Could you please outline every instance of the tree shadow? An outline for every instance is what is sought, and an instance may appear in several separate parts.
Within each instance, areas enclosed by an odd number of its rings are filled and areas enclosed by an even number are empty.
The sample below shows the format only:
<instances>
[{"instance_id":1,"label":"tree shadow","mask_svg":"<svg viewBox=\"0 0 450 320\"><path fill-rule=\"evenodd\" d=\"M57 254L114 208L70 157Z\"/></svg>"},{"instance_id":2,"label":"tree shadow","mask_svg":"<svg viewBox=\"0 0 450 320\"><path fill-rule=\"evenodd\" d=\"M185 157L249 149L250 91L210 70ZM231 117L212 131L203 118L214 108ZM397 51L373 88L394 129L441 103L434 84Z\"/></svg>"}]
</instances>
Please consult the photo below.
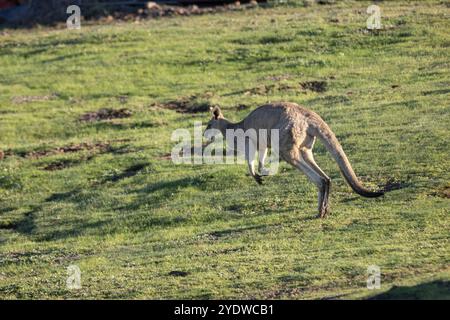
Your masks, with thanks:
<instances>
[{"instance_id":1,"label":"tree shadow","mask_svg":"<svg viewBox=\"0 0 450 320\"><path fill-rule=\"evenodd\" d=\"M205 235L215 240L226 237L225 238L234 236L239 235L245 232L255 230L262 230L267 229L268 226L264 224L260 224L260 225L249 226L243 227L238 227L219 230L206 233Z\"/></svg>"},{"instance_id":2,"label":"tree shadow","mask_svg":"<svg viewBox=\"0 0 450 320\"><path fill-rule=\"evenodd\" d=\"M443 280L436 280L426 283L424 283L413 286L394 286L389 290L385 292L368 298L368 300L450 300L450 282Z\"/></svg>"},{"instance_id":3,"label":"tree shadow","mask_svg":"<svg viewBox=\"0 0 450 320\"><path fill-rule=\"evenodd\" d=\"M89 229L98 229L108 223L110 221L105 221L85 222L81 221L74 224L72 222L67 228L67 225L59 225L57 230L45 232L38 232L36 222L37 215L42 209L41 205L24 213L23 216L11 226L14 231L26 236L34 237L38 241L48 241L68 238L77 236ZM72 191L70 192L58 194L51 197L52 201L64 201L64 199L68 199L76 193L76 191Z\"/></svg>"},{"instance_id":4,"label":"tree shadow","mask_svg":"<svg viewBox=\"0 0 450 320\"><path fill-rule=\"evenodd\" d=\"M111 223L112 219L108 218L97 221L89 221L89 219L81 219L68 225L64 223L55 227L55 230L50 230L42 232L36 232L35 217L37 212L42 209L39 207L30 212L24 219L17 223L16 231L29 236L34 236L39 241L47 241L74 237L93 230L98 236L106 233L110 234L116 232L116 226ZM123 218L127 220L131 219L132 221L126 222L134 225L133 221L142 219L142 215L127 214L145 207L158 207L163 202L184 188L191 186L200 186L205 183L205 180L200 178L182 178L179 179L154 183L133 191L138 194L138 198L130 204L122 205L110 209L116 211L120 211L124 213ZM185 222L186 218L178 216L169 216L165 217L155 216L147 216L144 220L140 221L139 228L164 227L174 226ZM86 196L82 189L77 188L67 192L55 193L46 198L44 202L65 202L80 205L80 197ZM138 163L126 169L120 173L107 178L99 184L107 182L111 183L115 183L125 178L132 177L148 166L148 163ZM79 210L85 210L81 206Z\"/></svg>"},{"instance_id":5,"label":"tree shadow","mask_svg":"<svg viewBox=\"0 0 450 320\"><path fill-rule=\"evenodd\" d=\"M83 234L87 231L91 229L100 230L101 228L109 223L109 221L96 221L94 222L87 222L77 223L74 225L72 225L68 228L53 231L38 235L37 240L40 241L52 241L56 240L65 239L78 236ZM96 232L96 235L100 234L105 235L106 231L101 232Z\"/></svg>"},{"instance_id":6,"label":"tree shadow","mask_svg":"<svg viewBox=\"0 0 450 320\"><path fill-rule=\"evenodd\" d=\"M132 177L136 175L150 165L149 164L149 163L144 162L146 163L137 163L127 168L120 173L109 177L105 178L103 182L116 182L122 180L126 178Z\"/></svg>"},{"instance_id":7,"label":"tree shadow","mask_svg":"<svg viewBox=\"0 0 450 320\"><path fill-rule=\"evenodd\" d=\"M134 192L138 194L138 199L132 203L122 206L115 208L115 210L124 210L129 211L136 210L142 207L142 206L151 205L155 207L159 206L165 199L168 199L175 194L181 191L181 189L186 188L190 186L194 186L199 187L203 186L205 182L203 179L197 177L195 178L184 178L168 181L157 182L146 186L140 189L134 190Z\"/></svg>"}]
</instances>

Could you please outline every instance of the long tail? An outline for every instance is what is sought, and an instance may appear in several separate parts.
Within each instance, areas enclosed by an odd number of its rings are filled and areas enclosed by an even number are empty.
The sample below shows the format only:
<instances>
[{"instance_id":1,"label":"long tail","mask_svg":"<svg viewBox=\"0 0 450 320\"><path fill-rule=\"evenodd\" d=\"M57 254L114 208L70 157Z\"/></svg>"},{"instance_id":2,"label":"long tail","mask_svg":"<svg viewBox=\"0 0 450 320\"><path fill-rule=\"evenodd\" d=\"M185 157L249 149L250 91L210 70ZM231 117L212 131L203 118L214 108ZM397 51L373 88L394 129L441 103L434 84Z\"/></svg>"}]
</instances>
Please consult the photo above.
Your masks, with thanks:
<instances>
[{"instance_id":1,"label":"long tail","mask_svg":"<svg viewBox=\"0 0 450 320\"><path fill-rule=\"evenodd\" d=\"M352 189L357 193L362 196L367 197L378 197L383 195L385 193L382 191L371 191L365 188L358 179L346 155L343 150L341 145L334 134L326 123L322 119L322 123L314 128L315 134L324 144L326 148L331 154L337 163L345 179Z\"/></svg>"}]
</instances>

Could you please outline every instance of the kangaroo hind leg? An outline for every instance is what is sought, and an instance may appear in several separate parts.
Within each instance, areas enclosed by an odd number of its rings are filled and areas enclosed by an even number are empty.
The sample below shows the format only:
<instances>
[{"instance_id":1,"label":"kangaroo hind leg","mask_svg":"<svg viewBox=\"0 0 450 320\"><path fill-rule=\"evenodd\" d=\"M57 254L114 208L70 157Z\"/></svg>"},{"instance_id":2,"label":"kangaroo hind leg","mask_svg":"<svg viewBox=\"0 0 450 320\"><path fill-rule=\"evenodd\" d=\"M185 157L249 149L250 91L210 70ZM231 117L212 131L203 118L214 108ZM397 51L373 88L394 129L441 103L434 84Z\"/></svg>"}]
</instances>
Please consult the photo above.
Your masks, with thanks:
<instances>
[{"instance_id":1,"label":"kangaroo hind leg","mask_svg":"<svg viewBox=\"0 0 450 320\"><path fill-rule=\"evenodd\" d=\"M318 204L319 208L319 213L320 217L324 217L328 214L329 210L329 196L331 184L331 180L316 163L313 156L312 149L302 148L300 152L301 156L309 167L319 175L322 179L321 185L319 188Z\"/></svg>"},{"instance_id":2,"label":"kangaroo hind leg","mask_svg":"<svg viewBox=\"0 0 450 320\"><path fill-rule=\"evenodd\" d=\"M318 217L325 217L328 211L328 208L324 202L326 197L326 191L327 189L326 184L327 184L326 180L318 170L311 166L309 164L303 157L300 152L295 152L293 155L292 153L288 156L284 156L285 160L292 165L304 173L309 179L312 182L316 185L319 190L318 203L319 201L319 212Z\"/></svg>"}]
</instances>

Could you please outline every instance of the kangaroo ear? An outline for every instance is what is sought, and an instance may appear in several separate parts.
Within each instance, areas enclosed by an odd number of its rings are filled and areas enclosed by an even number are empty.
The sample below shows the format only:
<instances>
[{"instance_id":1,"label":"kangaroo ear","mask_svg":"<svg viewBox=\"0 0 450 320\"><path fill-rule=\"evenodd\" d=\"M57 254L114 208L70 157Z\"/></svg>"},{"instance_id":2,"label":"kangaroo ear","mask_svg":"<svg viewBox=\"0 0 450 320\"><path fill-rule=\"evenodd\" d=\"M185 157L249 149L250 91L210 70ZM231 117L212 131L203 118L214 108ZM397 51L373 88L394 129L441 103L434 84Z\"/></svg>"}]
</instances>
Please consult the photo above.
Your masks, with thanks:
<instances>
[{"instance_id":1,"label":"kangaroo ear","mask_svg":"<svg viewBox=\"0 0 450 320\"><path fill-rule=\"evenodd\" d=\"M223 115L221 111L220 107L216 106L212 108L209 109L212 111L213 116L215 119L222 118L223 118Z\"/></svg>"}]
</instances>

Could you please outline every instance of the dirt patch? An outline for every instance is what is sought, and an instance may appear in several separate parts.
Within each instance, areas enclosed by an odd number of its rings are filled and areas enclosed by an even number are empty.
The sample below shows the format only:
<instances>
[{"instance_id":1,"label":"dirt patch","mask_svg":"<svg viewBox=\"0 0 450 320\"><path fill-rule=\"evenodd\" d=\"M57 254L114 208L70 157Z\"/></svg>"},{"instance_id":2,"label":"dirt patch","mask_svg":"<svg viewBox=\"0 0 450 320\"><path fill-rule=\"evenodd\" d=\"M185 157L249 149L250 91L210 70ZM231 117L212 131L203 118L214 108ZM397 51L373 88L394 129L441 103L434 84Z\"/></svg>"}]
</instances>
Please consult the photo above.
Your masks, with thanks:
<instances>
[{"instance_id":1,"label":"dirt patch","mask_svg":"<svg viewBox=\"0 0 450 320\"><path fill-rule=\"evenodd\" d=\"M114 119L121 118L127 118L131 116L132 115L132 111L126 108L116 109L106 108L102 108L95 112L91 112L83 114L79 118L80 121L90 122L97 121Z\"/></svg>"},{"instance_id":2,"label":"dirt patch","mask_svg":"<svg viewBox=\"0 0 450 320\"><path fill-rule=\"evenodd\" d=\"M448 188L443 189L440 193L443 197L448 198L450 198L450 187L446 187Z\"/></svg>"},{"instance_id":3,"label":"dirt patch","mask_svg":"<svg viewBox=\"0 0 450 320\"><path fill-rule=\"evenodd\" d=\"M60 147L49 149L38 150L28 151L22 151L6 150L4 153L5 156L17 156L25 158L34 159L39 159L44 157L49 156L64 154L73 153L87 150L93 152L113 152L116 150L110 144L114 142L119 143L131 141L128 139L116 139L108 142L99 142L93 143L89 142L85 142L77 144L72 144Z\"/></svg>"},{"instance_id":4,"label":"dirt patch","mask_svg":"<svg viewBox=\"0 0 450 320\"><path fill-rule=\"evenodd\" d=\"M1 149L0 151L0 160L3 160L5 156L5 154Z\"/></svg>"},{"instance_id":5,"label":"dirt patch","mask_svg":"<svg viewBox=\"0 0 450 320\"><path fill-rule=\"evenodd\" d=\"M87 161L93 158L90 155L88 158L80 160L70 160L68 159L56 161L49 164L44 167L43 170L48 171L55 171L62 170L68 168L73 167L79 164L83 161Z\"/></svg>"},{"instance_id":6,"label":"dirt patch","mask_svg":"<svg viewBox=\"0 0 450 320\"><path fill-rule=\"evenodd\" d=\"M286 74L283 74L279 75L271 75L261 78L262 80L277 81L288 80L294 77L292 76L294 75Z\"/></svg>"},{"instance_id":7,"label":"dirt patch","mask_svg":"<svg viewBox=\"0 0 450 320\"><path fill-rule=\"evenodd\" d=\"M266 95L273 94L278 91L300 91L301 87L297 84L279 83L280 84L261 85L244 91L243 94L246 95Z\"/></svg>"},{"instance_id":8,"label":"dirt patch","mask_svg":"<svg viewBox=\"0 0 450 320\"><path fill-rule=\"evenodd\" d=\"M242 1L242 3L236 0L236 3L217 6L202 6L200 7L196 5L184 6L175 6L159 4L152 2L147 2L146 6L142 8L142 7L132 12L123 11L113 12L109 15L101 19L107 22L111 22L115 20L136 21L148 19L177 16L185 16L209 14L231 11L237 11L255 8L258 6L257 1Z\"/></svg>"},{"instance_id":9,"label":"dirt patch","mask_svg":"<svg viewBox=\"0 0 450 320\"><path fill-rule=\"evenodd\" d=\"M246 95L266 95L270 93L275 91L275 85L261 85L256 87L255 87L244 91L243 94Z\"/></svg>"},{"instance_id":10,"label":"dirt patch","mask_svg":"<svg viewBox=\"0 0 450 320\"><path fill-rule=\"evenodd\" d=\"M308 82L304 82L300 83L300 85L302 88L302 89L311 91L316 92L320 92L318 93L325 92L327 89L327 82L325 81L306 81Z\"/></svg>"},{"instance_id":11,"label":"dirt patch","mask_svg":"<svg viewBox=\"0 0 450 320\"><path fill-rule=\"evenodd\" d=\"M247 0L237 1L232 4L225 4L232 1L200 1L201 7L195 5L187 6L176 6L157 4L156 2L138 1L111 1L83 0L82 14L84 20L96 20L99 22L113 22L114 20L137 21L144 19L177 16L186 16L249 9L259 6L255 0ZM17 26L29 27L37 24L50 25L61 24L65 22L67 18L66 11L60 9L69 7L69 5L78 3L82 1L57 0L59 1L26 1L31 3L27 5L11 7L11 14L0 20L0 24L5 24L12 27ZM166 3L185 4L190 2L182 1L163 1ZM266 0L262 0L259 2L266 2Z\"/></svg>"},{"instance_id":12,"label":"dirt patch","mask_svg":"<svg viewBox=\"0 0 450 320\"><path fill-rule=\"evenodd\" d=\"M430 194L432 196L438 197L445 198L449 199L450 197L450 186L449 186L447 187L446 187L439 189L435 191Z\"/></svg>"},{"instance_id":13,"label":"dirt patch","mask_svg":"<svg viewBox=\"0 0 450 320\"><path fill-rule=\"evenodd\" d=\"M183 97L176 100L169 101L164 103L155 103L150 106L151 107L161 108L166 109L173 110L180 113L197 113L208 112L211 108L215 106L208 101L203 99L211 96L208 94L204 94L200 96L192 95L187 97Z\"/></svg>"},{"instance_id":14,"label":"dirt patch","mask_svg":"<svg viewBox=\"0 0 450 320\"><path fill-rule=\"evenodd\" d=\"M332 23L339 23L342 21L338 18L330 18L328 21Z\"/></svg>"},{"instance_id":15,"label":"dirt patch","mask_svg":"<svg viewBox=\"0 0 450 320\"><path fill-rule=\"evenodd\" d=\"M38 102L51 100L56 98L59 96L55 93L50 94L52 95L36 96L16 96L11 99L12 103L17 104L27 103L32 102Z\"/></svg>"},{"instance_id":16,"label":"dirt patch","mask_svg":"<svg viewBox=\"0 0 450 320\"><path fill-rule=\"evenodd\" d=\"M267 299L279 299L286 296L290 297L291 296L296 296L301 295L307 290L303 288L282 288L284 289L275 290L271 290L264 293L264 298Z\"/></svg>"},{"instance_id":17,"label":"dirt patch","mask_svg":"<svg viewBox=\"0 0 450 320\"><path fill-rule=\"evenodd\" d=\"M299 92L306 93L306 91L310 91L317 92L321 93L327 90L327 81L307 81L309 82L293 83L288 83L282 82L273 84L263 85L241 91L231 93L230 95L240 94L249 95L267 95L274 94L277 92L289 92L287 91L295 92Z\"/></svg>"},{"instance_id":18,"label":"dirt patch","mask_svg":"<svg viewBox=\"0 0 450 320\"><path fill-rule=\"evenodd\" d=\"M73 153L78 152L85 150L94 151L107 151L110 147L110 143L99 142L97 143L87 143L73 144L66 146L54 148L54 149L38 151L32 151L24 155L26 158L37 159L47 156L59 154Z\"/></svg>"},{"instance_id":19,"label":"dirt patch","mask_svg":"<svg viewBox=\"0 0 450 320\"><path fill-rule=\"evenodd\" d=\"M68 263L68 262L73 263L73 261L81 259L82 257L81 255L74 253L68 253L66 254L61 256L55 257L53 261L56 263L61 265L64 264L64 265ZM83 254L86 256L89 254Z\"/></svg>"}]
</instances>

